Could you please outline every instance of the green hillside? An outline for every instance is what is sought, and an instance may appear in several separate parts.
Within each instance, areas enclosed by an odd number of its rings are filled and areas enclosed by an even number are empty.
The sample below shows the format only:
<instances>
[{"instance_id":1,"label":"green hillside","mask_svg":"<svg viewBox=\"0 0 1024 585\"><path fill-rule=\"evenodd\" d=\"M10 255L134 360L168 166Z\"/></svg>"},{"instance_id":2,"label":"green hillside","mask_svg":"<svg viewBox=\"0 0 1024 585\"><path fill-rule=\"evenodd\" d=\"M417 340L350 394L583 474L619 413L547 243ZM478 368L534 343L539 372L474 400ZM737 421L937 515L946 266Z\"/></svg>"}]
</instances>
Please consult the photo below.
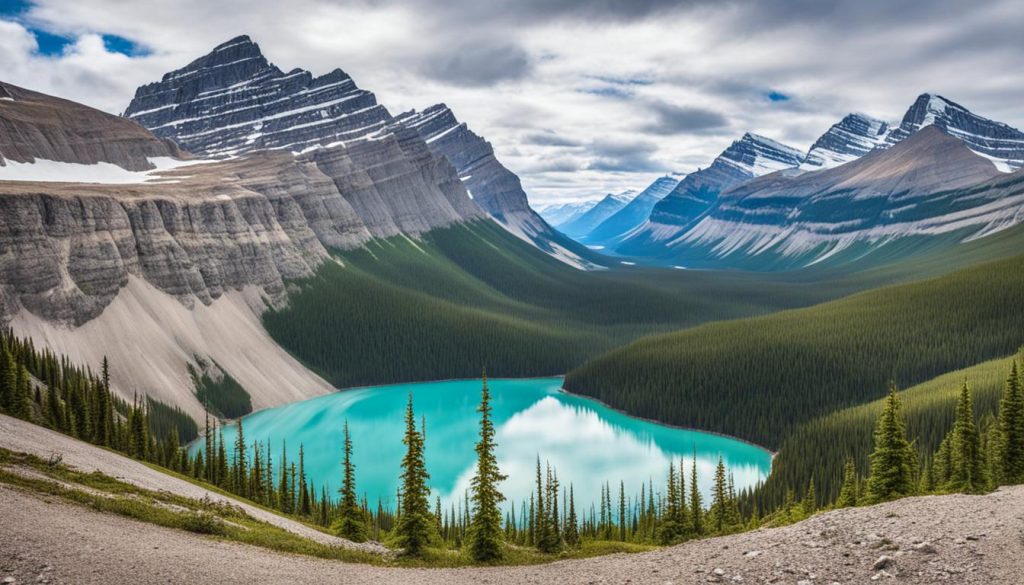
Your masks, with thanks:
<instances>
[{"instance_id":1,"label":"green hillside","mask_svg":"<svg viewBox=\"0 0 1024 585\"><path fill-rule=\"evenodd\" d=\"M292 283L289 307L263 316L266 327L278 342L336 386L476 376L484 365L493 376L527 376L561 374L591 357L649 333L669 331L710 321L753 315L811 304L846 294L861 283L830 286L808 283L791 277L720 272L673 271L627 267L600 271L580 271L557 261L487 221L432 231L417 242L403 237L374 242L359 250L337 253L338 263L326 262L315 278Z\"/></svg>"},{"instance_id":2,"label":"green hillside","mask_svg":"<svg viewBox=\"0 0 1024 585\"><path fill-rule=\"evenodd\" d=\"M795 425L839 409L882 397L890 380L904 387L1014 351L1024 339L1024 255L1011 259L980 265L926 281L877 289L818 306L761 317L708 324L683 331L646 338L592 360L567 375L566 388L635 414L675 424L731 434L775 448Z\"/></svg>"},{"instance_id":3,"label":"green hillside","mask_svg":"<svg viewBox=\"0 0 1024 585\"><path fill-rule=\"evenodd\" d=\"M861 473L866 474L875 422L884 405L884 398L865 404L841 410L803 424L783 440L775 459L770 477L758 494L759 502L777 504L783 500L786 487L800 486L803 490L813 477L820 502L830 502L839 492L843 465L847 457L853 457ZM1014 356L995 359L942 375L900 392L909 437L916 437L918 450L923 454L933 454L953 423L956 400L964 379L970 384L975 400L975 414L978 420L995 413L1014 359L1024 358L1023 352Z\"/></svg>"}]
</instances>

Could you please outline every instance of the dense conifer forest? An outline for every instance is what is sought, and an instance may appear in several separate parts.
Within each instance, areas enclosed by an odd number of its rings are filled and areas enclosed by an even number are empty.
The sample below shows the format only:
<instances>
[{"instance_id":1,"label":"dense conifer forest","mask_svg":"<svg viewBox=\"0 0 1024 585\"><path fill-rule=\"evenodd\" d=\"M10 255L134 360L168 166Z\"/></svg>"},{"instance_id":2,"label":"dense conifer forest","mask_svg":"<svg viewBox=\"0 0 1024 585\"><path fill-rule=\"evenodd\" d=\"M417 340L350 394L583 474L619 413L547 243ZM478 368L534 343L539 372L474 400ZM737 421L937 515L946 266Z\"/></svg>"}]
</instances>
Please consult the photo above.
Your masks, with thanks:
<instances>
[{"instance_id":1,"label":"dense conifer forest","mask_svg":"<svg viewBox=\"0 0 1024 585\"><path fill-rule=\"evenodd\" d=\"M980 408L968 374L955 386L948 376L901 394L892 386L886 399L859 408L856 416L840 412L833 418L841 424L824 432L810 424L804 436L826 441L831 454L825 462L805 460L799 451L787 451L788 466L778 467L769 484L737 494L730 472L719 459L709 502L699 493L696 462L670 461L664 482L649 481L638 493L626 493L623 480L602 485L600 502L576 502L572 478L559 478L558 471L537 456L535 490L528 501L512 502L502 509L501 481L505 478L494 455L495 444L486 376L482 382L476 471L469 492L445 508L439 498L432 502L424 445L427 440L410 395L405 415L405 456L396 472L402 483L394 505L358 498L358 471L350 462L354 446L345 424L339 431L345 436L343 453L338 453L342 487L337 495L309 484L301 445L297 461L289 461L284 440L278 460L270 456L276 445L247 441L240 420L234 444L226 445L216 419L205 419L201 447L192 457L181 445L181 434L194 433L194 427L181 422L185 415L154 403L127 403L111 394L106 361L96 375L5 331L0 338L0 411L163 466L356 541L372 539L400 549L403 554L430 562L439 554L459 553L472 562L497 563L512 551L532 550L555 559L565 551L611 543L664 546L691 539L798 521L824 508L869 504L917 494L953 492L981 493L1003 484L1024 482L1024 386L1016 358L979 366L978 372L1006 371L998 396L993 393L989 376L983 376ZM847 427L858 437L862 434L869 413L871 452L852 454L837 446ZM907 399L914 405L915 426L907 426ZM806 481L785 469L814 469Z\"/></svg>"},{"instance_id":2,"label":"dense conifer forest","mask_svg":"<svg viewBox=\"0 0 1024 585\"><path fill-rule=\"evenodd\" d=\"M636 415L678 425L727 433L775 448L797 424L842 408L882 397L890 381L907 387L944 373L1012 353L1021 343L1024 323L1024 255L978 266L933 279L874 290L818 306L761 317L709 324L675 333L646 338L592 360L566 375L566 389L595 398Z\"/></svg>"},{"instance_id":3,"label":"dense conifer forest","mask_svg":"<svg viewBox=\"0 0 1024 585\"><path fill-rule=\"evenodd\" d=\"M567 267L487 222L435 230L415 242L405 238L377 241L355 251L338 253L339 263L325 263L314 278L293 283L288 307L264 314L264 323L271 335L293 354L337 387L397 382L474 377L485 363L496 376L513 377L562 374L589 358L647 333L672 330L712 320L752 315L785 308L804 306L868 286L865 281L813 286L784 277L642 269L586 272Z\"/></svg>"}]
</instances>

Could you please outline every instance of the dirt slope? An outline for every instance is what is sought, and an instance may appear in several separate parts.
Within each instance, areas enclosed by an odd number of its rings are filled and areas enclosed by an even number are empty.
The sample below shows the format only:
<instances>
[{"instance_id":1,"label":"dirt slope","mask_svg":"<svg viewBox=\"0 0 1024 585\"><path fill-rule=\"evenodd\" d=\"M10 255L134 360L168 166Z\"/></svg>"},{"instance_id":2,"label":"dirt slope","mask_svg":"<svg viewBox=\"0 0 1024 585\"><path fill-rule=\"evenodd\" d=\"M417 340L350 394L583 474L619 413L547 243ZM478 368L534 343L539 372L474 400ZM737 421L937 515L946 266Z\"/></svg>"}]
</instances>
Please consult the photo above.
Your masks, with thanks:
<instances>
[{"instance_id":1,"label":"dirt slope","mask_svg":"<svg viewBox=\"0 0 1024 585\"><path fill-rule=\"evenodd\" d=\"M443 570L392 569L339 563L281 554L145 524L0 487L0 582L9 576L16 583L43 582L85 584L214 583L220 585L262 583L402 583L455 585L461 583L675 583L779 583L803 585L885 582L921 584L942 583L1000 585L1021 584L1024 573L1024 485L981 496L952 495L911 498L878 506L829 512L788 527L698 541L649 553L560 562L540 566ZM45 455L60 450L66 463L83 469L97 469L153 489L198 490L124 458L0 416L0 447Z\"/></svg>"}]
</instances>

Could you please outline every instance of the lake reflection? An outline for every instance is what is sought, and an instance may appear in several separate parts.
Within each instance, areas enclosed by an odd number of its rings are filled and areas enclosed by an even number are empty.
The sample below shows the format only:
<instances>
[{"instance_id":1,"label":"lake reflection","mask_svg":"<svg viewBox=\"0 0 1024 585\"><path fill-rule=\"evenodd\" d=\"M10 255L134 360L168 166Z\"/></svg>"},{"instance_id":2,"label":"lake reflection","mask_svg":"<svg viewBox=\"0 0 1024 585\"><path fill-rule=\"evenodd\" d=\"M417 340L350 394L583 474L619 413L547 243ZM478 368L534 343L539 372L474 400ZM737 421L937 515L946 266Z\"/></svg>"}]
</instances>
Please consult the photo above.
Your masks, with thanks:
<instances>
[{"instance_id":1,"label":"lake reflection","mask_svg":"<svg viewBox=\"0 0 1024 585\"><path fill-rule=\"evenodd\" d=\"M519 503L533 492L537 457L555 467L562 485L573 484L580 515L600 498L601 484L609 481L617 499L619 481L624 479L628 497L639 493L641 485L653 480L656 491L662 492L669 461L683 461L688 473L695 452L701 488L707 499L717 457L722 456L739 490L762 481L770 470L771 456L767 451L736 440L712 434L671 428L625 416L594 401L560 392L561 379L490 380L500 469L510 477L500 486L506 497ZM432 490L448 505L464 496L474 470L480 381L468 380L374 387L346 391L256 413L243 419L247 442L271 440L277 471L283 440L287 439L288 461L297 463L299 444L304 445L306 471L314 487L327 486L333 495L340 486L342 426L347 417L353 438L358 490L374 504L379 496L385 503L394 502L402 453L403 413L408 392L412 391L416 414L426 422L426 457ZM230 444L234 441L235 427L225 427L224 438Z\"/></svg>"}]
</instances>

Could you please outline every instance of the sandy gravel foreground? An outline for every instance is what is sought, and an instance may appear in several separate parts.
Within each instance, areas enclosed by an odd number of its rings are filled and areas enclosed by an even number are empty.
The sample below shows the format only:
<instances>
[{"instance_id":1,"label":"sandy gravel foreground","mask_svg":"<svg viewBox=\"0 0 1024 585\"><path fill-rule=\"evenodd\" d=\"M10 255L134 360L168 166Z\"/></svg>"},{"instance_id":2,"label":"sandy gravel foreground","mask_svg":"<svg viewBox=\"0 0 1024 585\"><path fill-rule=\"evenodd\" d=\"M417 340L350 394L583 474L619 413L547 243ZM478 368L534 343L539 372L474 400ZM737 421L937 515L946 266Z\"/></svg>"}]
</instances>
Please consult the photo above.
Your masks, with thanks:
<instances>
[{"instance_id":1,"label":"sandy gravel foreground","mask_svg":"<svg viewBox=\"0 0 1024 585\"><path fill-rule=\"evenodd\" d=\"M648 553L559 562L539 566L437 570L380 568L291 556L149 525L0 486L0 582L91 584L207 583L226 584L281 583L335 584L390 583L454 585L464 583L582 583L680 584L699 583L774 583L799 585L880 583L1024 584L1024 485L981 496L926 496L875 506L826 513L792 526L700 541ZM6 420L0 420L0 446L15 450ZM81 454L64 459L74 466Z\"/></svg>"},{"instance_id":2,"label":"sandy gravel foreground","mask_svg":"<svg viewBox=\"0 0 1024 585\"><path fill-rule=\"evenodd\" d=\"M377 552L385 552L381 547L368 544L360 544L326 534L289 519L157 471L137 461L30 423L4 415L0 415L0 447L16 452L28 453L46 459L52 454L60 454L65 464L86 472L97 471L145 489L168 492L189 498L198 499L208 498L215 502L227 502L242 508L253 518L270 523L291 532L327 545Z\"/></svg>"}]
</instances>

